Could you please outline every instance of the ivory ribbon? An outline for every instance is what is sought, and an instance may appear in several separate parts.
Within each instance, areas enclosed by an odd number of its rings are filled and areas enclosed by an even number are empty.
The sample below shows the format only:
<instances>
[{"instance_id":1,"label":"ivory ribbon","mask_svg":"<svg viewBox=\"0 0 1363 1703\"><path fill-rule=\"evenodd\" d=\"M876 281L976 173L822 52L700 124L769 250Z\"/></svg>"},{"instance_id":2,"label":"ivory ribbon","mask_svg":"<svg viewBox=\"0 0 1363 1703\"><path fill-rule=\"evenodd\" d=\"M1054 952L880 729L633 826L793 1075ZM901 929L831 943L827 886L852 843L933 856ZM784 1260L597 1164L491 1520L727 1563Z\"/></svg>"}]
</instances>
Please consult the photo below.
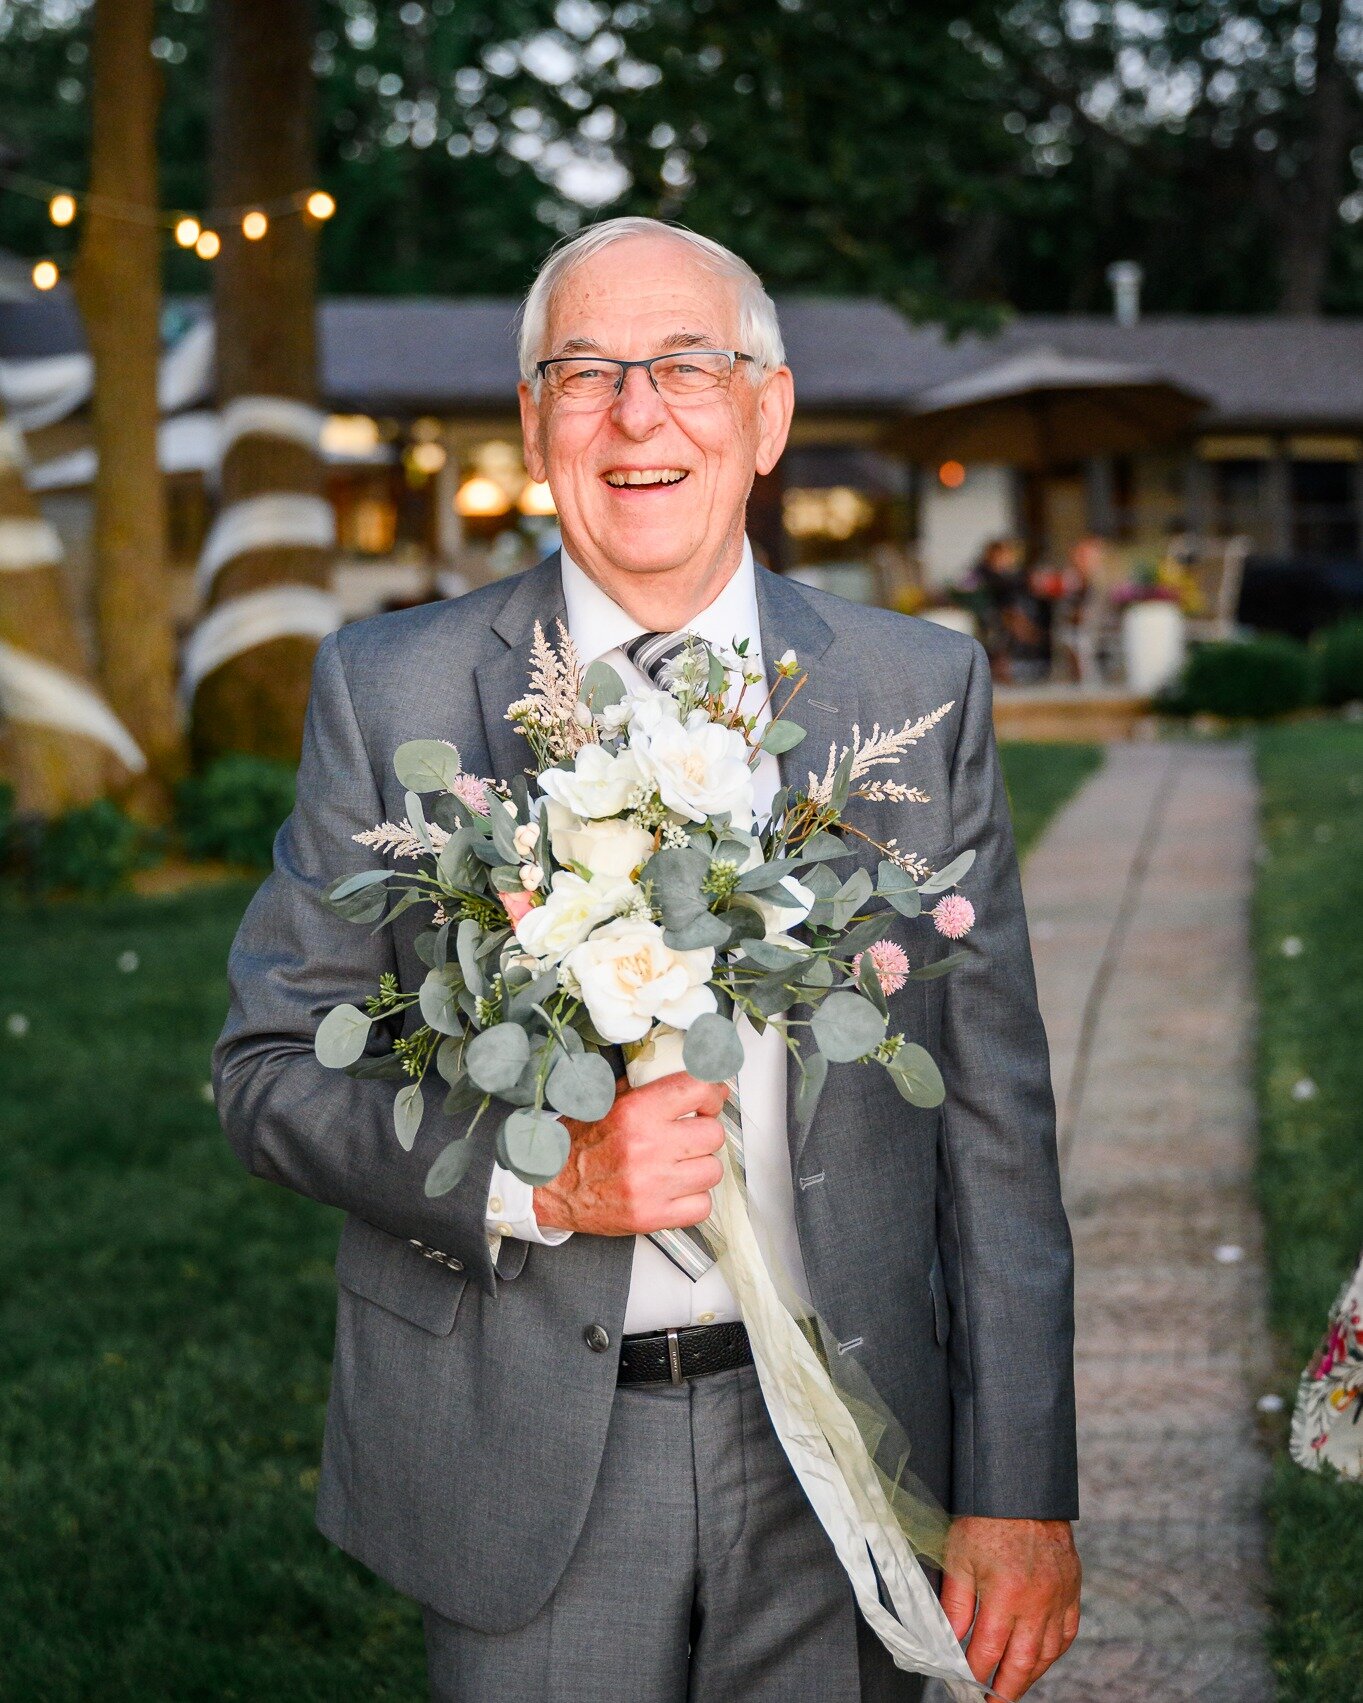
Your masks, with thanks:
<instances>
[{"instance_id":1,"label":"ivory ribbon","mask_svg":"<svg viewBox=\"0 0 1363 1703\"><path fill-rule=\"evenodd\" d=\"M229 505L218 515L204 543L196 571L196 588L201 598L207 595L218 572L227 562L255 550L280 547L330 548L335 542L335 517L331 505L321 496L287 492L273 492L245 498Z\"/></svg>"},{"instance_id":2,"label":"ivory ribbon","mask_svg":"<svg viewBox=\"0 0 1363 1703\"><path fill-rule=\"evenodd\" d=\"M786 1455L849 1578L861 1613L900 1669L940 1678L955 1703L973 1703L988 1690L972 1676L961 1646L904 1533L862 1433L814 1349L780 1295L762 1253L736 1170L730 1141L721 1156L725 1174L712 1194L712 1213L703 1226L741 1309L769 1416ZM635 1086L684 1069L681 1033L654 1030L643 1053L627 1065L628 1080ZM880 1600L877 1569L893 1608L887 1609Z\"/></svg>"},{"instance_id":3,"label":"ivory ribbon","mask_svg":"<svg viewBox=\"0 0 1363 1703\"><path fill-rule=\"evenodd\" d=\"M12 721L53 727L90 738L110 750L134 774L146 769L147 761L134 739L107 703L90 685L64 670L0 641L0 709Z\"/></svg>"},{"instance_id":4,"label":"ivory ribbon","mask_svg":"<svg viewBox=\"0 0 1363 1703\"><path fill-rule=\"evenodd\" d=\"M339 604L332 595L314 587L286 584L267 588L232 599L209 612L189 636L182 659L181 693L186 700L191 699L200 682L211 672L244 651L283 636L324 637L342 624Z\"/></svg>"},{"instance_id":5,"label":"ivory ribbon","mask_svg":"<svg viewBox=\"0 0 1363 1703\"><path fill-rule=\"evenodd\" d=\"M21 572L57 565L62 560L63 552L59 536L48 521L38 518L0 518L0 572Z\"/></svg>"},{"instance_id":6,"label":"ivory ribbon","mask_svg":"<svg viewBox=\"0 0 1363 1703\"><path fill-rule=\"evenodd\" d=\"M249 435L262 435L290 440L314 451L319 448L323 417L319 410L303 402L269 395L247 395L234 398L221 411L219 453L222 458L238 440Z\"/></svg>"}]
</instances>

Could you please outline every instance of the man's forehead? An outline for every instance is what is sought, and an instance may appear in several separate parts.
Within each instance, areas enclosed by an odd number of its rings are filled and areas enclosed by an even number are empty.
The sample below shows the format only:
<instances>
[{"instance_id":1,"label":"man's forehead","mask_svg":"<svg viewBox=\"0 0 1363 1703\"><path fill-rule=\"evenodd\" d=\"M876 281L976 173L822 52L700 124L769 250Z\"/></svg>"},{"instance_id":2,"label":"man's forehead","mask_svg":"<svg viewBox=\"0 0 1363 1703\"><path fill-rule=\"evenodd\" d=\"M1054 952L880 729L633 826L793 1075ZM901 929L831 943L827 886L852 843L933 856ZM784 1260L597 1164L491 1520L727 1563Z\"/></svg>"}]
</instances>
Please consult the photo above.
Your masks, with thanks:
<instances>
[{"instance_id":1,"label":"man's forehead","mask_svg":"<svg viewBox=\"0 0 1363 1703\"><path fill-rule=\"evenodd\" d=\"M657 349L726 345L736 330L737 307L735 286L692 258L681 243L659 244L616 243L585 260L568 275L553 294L547 330L556 350L570 341L592 352L604 352L611 340L624 335L643 336Z\"/></svg>"}]
</instances>

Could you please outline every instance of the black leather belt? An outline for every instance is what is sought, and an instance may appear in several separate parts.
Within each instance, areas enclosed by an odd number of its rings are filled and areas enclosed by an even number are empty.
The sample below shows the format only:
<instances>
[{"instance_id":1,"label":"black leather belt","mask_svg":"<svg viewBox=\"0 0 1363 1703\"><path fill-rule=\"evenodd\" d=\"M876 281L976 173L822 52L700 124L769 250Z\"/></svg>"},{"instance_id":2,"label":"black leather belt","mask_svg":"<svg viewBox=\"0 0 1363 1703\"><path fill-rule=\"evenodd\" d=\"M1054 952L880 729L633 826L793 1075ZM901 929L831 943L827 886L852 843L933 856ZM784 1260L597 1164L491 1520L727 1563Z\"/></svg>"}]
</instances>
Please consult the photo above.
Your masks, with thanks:
<instances>
[{"instance_id":1,"label":"black leather belt","mask_svg":"<svg viewBox=\"0 0 1363 1703\"><path fill-rule=\"evenodd\" d=\"M624 1336L622 1340L617 1382L621 1385L662 1382L680 1384L687 1379L752 1364L753 1357L746 1328L740 1320Z\"/></svg>"}]
</instances>

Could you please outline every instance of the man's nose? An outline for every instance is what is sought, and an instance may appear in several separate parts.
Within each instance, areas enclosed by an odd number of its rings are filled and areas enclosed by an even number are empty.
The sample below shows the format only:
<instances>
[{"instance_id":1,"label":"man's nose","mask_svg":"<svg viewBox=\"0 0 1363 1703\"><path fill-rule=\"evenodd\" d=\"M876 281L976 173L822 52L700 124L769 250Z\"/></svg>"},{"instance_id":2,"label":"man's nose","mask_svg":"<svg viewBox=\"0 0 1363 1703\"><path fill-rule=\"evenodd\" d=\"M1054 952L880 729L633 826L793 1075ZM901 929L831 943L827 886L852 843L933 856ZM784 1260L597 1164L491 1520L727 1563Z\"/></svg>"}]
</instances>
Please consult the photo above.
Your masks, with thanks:
<instances>
[{"instance_id":1,"label":"man's nose","mask_svg":"<svg viewBox=\"0 0 1363 1703\"><path fill-rule=\"evenodd\" d=\"M613 423L622 431L633 437L644 437L666 418L666 405L654 386L647 370L640 367L626 369L621 388L614 401L611 411Z\"/></svg>"}]
</instances>

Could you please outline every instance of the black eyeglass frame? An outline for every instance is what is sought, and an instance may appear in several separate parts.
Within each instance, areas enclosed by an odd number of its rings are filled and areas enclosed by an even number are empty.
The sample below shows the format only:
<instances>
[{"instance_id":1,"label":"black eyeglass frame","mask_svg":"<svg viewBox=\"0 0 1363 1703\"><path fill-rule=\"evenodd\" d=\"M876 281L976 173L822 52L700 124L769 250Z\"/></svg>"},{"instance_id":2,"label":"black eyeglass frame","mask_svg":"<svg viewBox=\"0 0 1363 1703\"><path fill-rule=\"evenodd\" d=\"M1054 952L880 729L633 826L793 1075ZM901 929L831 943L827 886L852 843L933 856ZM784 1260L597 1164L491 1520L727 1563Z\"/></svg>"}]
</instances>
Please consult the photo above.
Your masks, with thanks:
<instances>
[{"instance_id":1,"label":"black eyeglass frame","mask_svg":"<svg viewBox=\"0 0 1363 1703\"><path fill-rule=\"evenodd\" d=\"M571 362L596 360L603 365L613 365L620 369L614 388L615 397L620 395L629 369L638 367L646 370L650 382L656 393L662 395L658 388L652 369L656 362L681 359L688 355L725 355L731 360L730 378L738 362L756 363L756 357L739 350L706 348L688 349L666 351L649 358L627 360L583 354L550 358L536 362L535 369L541 380L546 378L550 367Z\"/></svg>"}]
</instances>

